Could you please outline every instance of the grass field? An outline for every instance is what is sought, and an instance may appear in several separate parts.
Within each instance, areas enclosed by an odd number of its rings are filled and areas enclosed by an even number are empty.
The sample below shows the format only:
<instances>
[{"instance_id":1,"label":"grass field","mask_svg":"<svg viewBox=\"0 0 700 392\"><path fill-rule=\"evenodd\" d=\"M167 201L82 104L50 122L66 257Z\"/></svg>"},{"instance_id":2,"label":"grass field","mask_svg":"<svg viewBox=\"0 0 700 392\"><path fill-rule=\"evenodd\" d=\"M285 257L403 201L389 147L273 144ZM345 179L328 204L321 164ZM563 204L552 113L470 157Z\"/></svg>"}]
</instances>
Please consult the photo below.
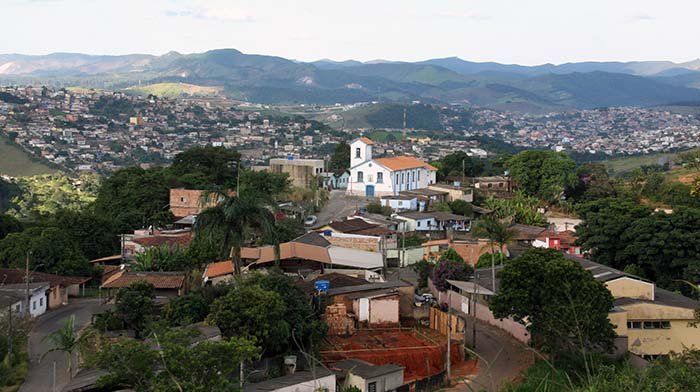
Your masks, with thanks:
<instances>
[{"instance_id":1,"label":"grass field","mask_svg":"<svg viewBox=\"0 0 700 392\"><path fill-rule=\"evenodd\" d=\"M151 94L160 97L165 97L172 98L184 95L195 96L213 96L217 95L223 91L223 87L211 86L201 86L183 83L159 83L141 86L133 86L126 89L128 91L146 95Z\"/></svg>"},{"instance_id":2,"label":"grass field","mask_svg":"<svg viewBox=\"0 0 700 392\"><path fill-rule=\"evenodd\" d=\"M8 143L4 140L0 140L0 174L10 175L16 177L25 176L29 176L52 173L58 171L38 162L33 161L28 153L15 146Z\"/></svg>"},{"instance_id":3,"label":"grass field","mask_svg":"<svg viewBox=\"0 0 700 392\"><path fill-rule=\"evenodd\" d=\"M661 154L653 154L636 156L610 159L601 162L611 171L616 175L631 171L642 166L659 164L660 159L667 157L670 163L677 156L673 153L663 153Z\"/></svg>"}]
</instances>

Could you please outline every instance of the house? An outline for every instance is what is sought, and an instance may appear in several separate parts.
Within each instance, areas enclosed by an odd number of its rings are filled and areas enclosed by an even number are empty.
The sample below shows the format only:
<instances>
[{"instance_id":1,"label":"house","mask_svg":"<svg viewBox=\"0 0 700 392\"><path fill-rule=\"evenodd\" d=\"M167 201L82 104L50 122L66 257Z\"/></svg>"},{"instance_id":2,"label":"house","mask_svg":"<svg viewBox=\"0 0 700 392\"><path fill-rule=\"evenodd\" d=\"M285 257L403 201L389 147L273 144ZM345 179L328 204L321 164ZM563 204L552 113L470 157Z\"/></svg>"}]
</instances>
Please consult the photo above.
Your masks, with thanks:
<instances>
[{"instance_id":1,"label":"house","mask_svg":"<svg viewBox=\"0 0 700 392\"><path fill-rule=\"evenodd\" d=\"M351 164L349 181L346 193L350 195L355 195L371 197L389 195L397 195L402 191L425 188L430 184L435 183L437 169L425 162L415 157L407 156L400 156L388 158L372 158L373 142L364 136L351 142Z\"/></svg>"},{"instance_id":2,"label":"house","mask_svg":"<svg viewBox=\"0 0 700 392\"><path fill-rule=\"evenodd\" d=\"M534 241L544 233L547 229L543 227L520 224L513 224L508 227L515 233L513 240L519 245L524 246L528 246L532 245Z\"/></svg>"},{"instance_id":3,"label":"house","mask_svg":"<svg viewBox=\"0 0 700 392\"><path fill-rule=\"evenodd\" d=\"M186 276L183 272L129 272L125 270L121 270L113 275L100 286L100 289L108 290L109 296L115 291L122 288L127 288L132 284L136 282L145 282L154 285L156 298L172 298L186 294L188 288Z\"/></svg>"},{"instance_id":4,"label":"house","mask_svg":"<svg viewBox=\"0 0 700 392\"><path fill-rule=\"evenodd\" d=\"M78 296L82 287L92 278L88 277L69 277L34 271L30 271L29 276L30 282L48 282L50 286L48 293L48 309L54 309L64 305L68 304L69 296ZM26 271L22 269L0 268L0 282L4 282L4 285L25 283Z\"/></svg>"},{"instance_id":5,"label":"house","mask_svg":"<svg viewBox=\"0 0 700 392\"><path fill-rule=\"evenodd\" d=\"M162 230L143 229L139 230L135 230L133 234L128 234L122 235L122 259L133 259L136 254L144 252L147 248L164 246L175 247L184 247L188 245L192 238L192 233L189 229L171 230Z\"/></svg>"},{"instance_id":6,"label":"house","mask_svg":"<svg viewBox=\"0 0 700 392\"><path fill-rule=\"evenodd\" d=\"M422 244L425 259L437 259L442 253L448 249L453 249L459 254L466 263L475 266L482 255L490 253L491 249L488 240L482 239L471 239L457 240L453 239L435 240L428 241ZM506 245L504 247L505 253L508 253Z\"/></svg>"},{"instance_id":7,"label":"house","mask_svg":"<svg viewBox=\"0 0 700 392\"><path fill-rule=\"evenodd\" d=\"M338 362L333 365L333 369L338 369L342 376L338 383L344 387L355 387L361 392L384 392L395 391L404 384L404 367L394 364L377 365L358 359L347 359Z\"/></svg>"},{"instance_id":8,"label":"house","mask_svg":"<svg viewBox=\"0 0 700 392\"><path fill-rule=\"evenodd\" d=\"M216 194L211 193L205 198L205 192L207 191L179 188L174 189L170 189L170 195L169 200L170 212L176 217L181 218L198 214L203 210L209 207L215 206L219 200L219 198Z\"/></svg>"},{"instance_id":9,"label":"house","mask_svg":"<svg viewBox=\"0 0 700 392\"><path fill-rule=\"evenodd\" d=\"M417 189L406 190L399 192L399 195L412 197L416 197L418 201L418 211L425 211L429 209L429 207L436 203L446 202L449 198L449 194L447 191L428 188L421 188Z\"/></svg>"},{"instance_id":10,"label":"house","mask_svg":"<svg viewBox=\"0 0 700 392\"><path fill-rule=\"evenodd\" d=\"M257 383L248 383L243 386L243 392L336 392L336 374L324 368L314 368L314 371L296 371L291 374L271 379Z\"/></svg>"},{"instance_id":11,"label":"house","mask_svg":"<svg viewBox=\"0 0 700 392\"><path fill-rule=\"evenodd\" d=\"M512 183L510 178L505 176L491 176L487 177L473 177L469 179L474 188L487 193L508 193L512 191Z\"/></svg>"},{"instance_id":12,"label":"house","mask_svg":"<svg viewBox=\"0 0 700 392\"><path fill-rule=\"evenodd\" d=\"M593 278L603 283L614 297L613 307L607 315L618 336L616 344L619 351L626 351L645 358L652 358L682 351L686 348L700 348L700 333L692 324L695 320L695 312L700 306L700 302L660 288L653 283L641 278L586 259L582 257L565 254L567 259L577 263L592 274ZM479 289L478 293L464 289L460 290L453 289L458 295L452 295L452 308L463 311L463 306L469 307L476 300L476 317L490 324L506 330L520 340L527 341L528 337L524 326L510 319L496 320L488 308L487 298L493 294L493 284L491 268L475 270L476 285ZM498 273L503 267L498 265L496 277L495 292L499 292L500 286ZM447 298L445 293L438 293L439 301Z\"/></svg>"},{"instance_id":13,"label":"house","mask_svg":"<svg viewBox=\"0 0 700 392\"><path fill-rule=\"evenodd\" d=\"M428 185L428 189L443 192L447 192L447 199L446 201L450 202L458 200L462 200L471 203L473 202L473 188L463 188L462 186L458 186L447 184L443 184L439 183L437 184L432 184Z\"/></svg>"},{"instance_id":14,"label":"house","mask_svg":"<svg viewBox=\"0 0 700 392\"><path fill-rule=\"evenodd\" d=\"M575 256L582 256L581 246L575 244L577 237L575 233L569 230L560 232L553 230L546 230L538 235L536 239L532 241L532 246L535 247L561 250L564 253Z\"/></svg>"},{"instance_id":15,"label":"house","mask_svg":"<svg viewBox=\"0 0 700 392\"><path fill-rule=\"evenodd\" d=\"M311 232L292 241L280 244L279 249L279 265L284 271L298 273L303 272L308 273L337 268L344 271L356 270L364 274L366 270L373 271L381 270L384 265L382 253L342 247L333 245L319 233ZM274 265L276 260L275 251L273 245L254 248L241 248L241 257L247 264L248 269L262 268Z\"/></svg>"},{"instance_id":16,"label":"house","mask_svg":"<svg viewBox=\"0 0 700 392\"><path fill-rule=\"evenodd\" d=\"M350 171L346 169L342 170L336 171L330 175L328 182L328 186L332 189L341 189L345 190L347 189L350 177Z\"/></svg>"},{"instance_id":17,"label":"house","mask_svg":"<svg viewBox=\"0 0 700 392\"><path fill-rule=\"evenodd\" d=\"M14 306L13 312L18 314L25 315L28 313L31 317L37 317L45 313L48 307L48 293L50 289L50 282L31 282L28 286L24 283L6 284L0 285L0 296L6 297L6 302L10 301L10 306ZM29 310L25 309L27 304L27 286L29 289Z\"/></svg>"},{"instance_id":18,"label":"house","mask_svg":"<svg viewBox=\"0 0 700 392\"><path fill-rule=\"evenodd\" d=\"M220 283L228 283L232 281L234 277L234 266L232 260L228 260L224 261L218 262L207 264L207 265L203 274L203 283L206 284L216 285Z\"/></svg>"},{"instance_id":19,"label":"house","mask_svg":"<svg viewBox=\"0 0 700 392\"><path fill-rule=\"evenodd\" d=\"M398 317L412 317L415 289L412 284L402 281L387 281L340 287L331 287L325 294L329 299L329 303L344 305L347 310L351 309L359 319L361 310L363 313L361 321L377 325L398 323ZM372 301L376 305L371 308Z\"/></svg>"},{"instance_id":20,"label":"house","mask_svg":"<svg viewBox=\"0 0 700 392\"><path fill-rule=\"evenodd\" d=\"M467 217L447 212L437 211L432 212L407 212L396 215L396 218L407 222L406 227L406 231L418 231L425 232L450 230L463 231L469 231L471 228L471 219Z\"/></svg>"},{"instance_id":21,"label":"house","mask_svg":"<svg viewBox=\"0 0 700 392\"><path fill-rule=\"evenodd\" d=\"M270 159L269 164L269 171L273 173L287 173L293 186L307 188L311 187L316 179L324 173L325 163L323 159L294 159L291 155L287 158L278 158Z\"/></svg>"},{"instance_id":22,"label":"house","mask_svg":"<svg viewBox=\"0 0 700 392\"><path fill-rule=\"evenodd\" d=\"M5 292L0 289L0 318L4 318L11 312L15 315L22 315L22 302L25 300L23 295L17 294L10 292Z\"/></svg>"},{"instance_id":23,"label":"house","mask_svg":"<svg viewBox=\"0 0 700 392\"><path fill-rule=\"evenodd\" d=\"M396 211L414 211L418 210L418 198L415 196L400 195L396 196L390 195L388 196L382 196L380 199L380 204L385 207L389 207Z\"/></svg>"}]
</instances>

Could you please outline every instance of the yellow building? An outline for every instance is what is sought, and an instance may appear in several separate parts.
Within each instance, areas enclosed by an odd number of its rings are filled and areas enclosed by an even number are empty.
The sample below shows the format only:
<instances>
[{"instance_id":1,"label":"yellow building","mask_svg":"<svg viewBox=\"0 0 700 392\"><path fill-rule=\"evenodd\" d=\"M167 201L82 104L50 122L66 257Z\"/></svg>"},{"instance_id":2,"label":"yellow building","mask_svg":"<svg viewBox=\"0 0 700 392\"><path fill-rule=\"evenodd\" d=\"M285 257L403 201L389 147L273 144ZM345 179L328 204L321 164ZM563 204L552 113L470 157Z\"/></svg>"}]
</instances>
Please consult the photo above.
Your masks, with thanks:
<instances>
[{"instance_id":1,"label":"yellow building","mask_svg":"<svg viewBox=\"0 0 700 392\"><path fill-rule=\"evenodd\" d=\"M629 352L644 357L651 358L662 355L667 355L671 352L680 352L687 348L700 349L700 325L696 328L691 324L695 319L695 312L700 308L700 302L657 287L653 283L600 264L574 257L584 268L590 271L596 279L603 282L614 297L614 307L609 316L618 336L627 340L627 348Z\"/></svg>"}]
</instances>

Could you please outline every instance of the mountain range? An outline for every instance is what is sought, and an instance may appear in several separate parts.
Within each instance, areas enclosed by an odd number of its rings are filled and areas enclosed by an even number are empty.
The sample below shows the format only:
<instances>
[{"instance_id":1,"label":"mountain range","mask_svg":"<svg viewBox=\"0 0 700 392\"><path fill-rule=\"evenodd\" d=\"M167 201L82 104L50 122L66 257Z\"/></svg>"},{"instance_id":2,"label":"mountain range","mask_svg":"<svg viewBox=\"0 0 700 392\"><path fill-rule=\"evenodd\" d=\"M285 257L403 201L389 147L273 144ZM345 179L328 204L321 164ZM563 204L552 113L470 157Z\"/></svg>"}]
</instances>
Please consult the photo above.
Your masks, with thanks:
<instances>
[{"instance_id":1,"label":"mountain range","mask_svg":"<svg viewBox=\"0 0 700 392\"><path fill-rule=\"evenodd\" d=\"M170 52L160 56L139 54L114 56L59 53L37 56L13 54L0 55L0 83L37 83L125 89L136 85L178 82L202 86L216 86L230 98L262 103L314 103L325 104L370 101L407 102L418 100L429 103L454 103L524 111L543 111L614 106L649 106L700 101L700 60L681 63L665 61L611 62L587 62L530 66L489 62L471 62L455 57L412 62L373 61L369 62L320 60L306 63L274 56L244 54L236 49L220 49L196 54Z\"/></svg>"}]
</instances>

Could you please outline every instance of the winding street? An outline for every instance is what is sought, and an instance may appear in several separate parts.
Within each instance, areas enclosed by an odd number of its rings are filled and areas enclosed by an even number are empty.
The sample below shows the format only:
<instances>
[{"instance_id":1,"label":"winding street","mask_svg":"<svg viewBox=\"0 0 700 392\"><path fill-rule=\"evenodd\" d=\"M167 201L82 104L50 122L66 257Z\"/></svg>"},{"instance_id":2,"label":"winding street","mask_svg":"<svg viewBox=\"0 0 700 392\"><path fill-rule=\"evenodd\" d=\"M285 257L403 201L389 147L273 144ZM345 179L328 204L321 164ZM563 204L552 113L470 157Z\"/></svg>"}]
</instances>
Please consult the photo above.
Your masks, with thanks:
<instances>
[{"instance_id":1,"label":"winding street","mask_svg":"<svg viewBox=\"0 0 700 392\"><path fill-rule=\"evenodd\" d=\"M53 364L56 363L56 386L55 391L60 391L69 382L67 355L62 352L52 352L41 360L41 356L53 346L50 342L43 342L44 337L61 328L64 321L74 314L76 319L76 328L79 329L88 324L93 313L98 311L100 304L99 299L77 299L71 298L69 305L50 311L36 319L36 323L29 336L29 343L30 365L27 377L19 392L53 392Z\"/></svg>"}]
</instances>

